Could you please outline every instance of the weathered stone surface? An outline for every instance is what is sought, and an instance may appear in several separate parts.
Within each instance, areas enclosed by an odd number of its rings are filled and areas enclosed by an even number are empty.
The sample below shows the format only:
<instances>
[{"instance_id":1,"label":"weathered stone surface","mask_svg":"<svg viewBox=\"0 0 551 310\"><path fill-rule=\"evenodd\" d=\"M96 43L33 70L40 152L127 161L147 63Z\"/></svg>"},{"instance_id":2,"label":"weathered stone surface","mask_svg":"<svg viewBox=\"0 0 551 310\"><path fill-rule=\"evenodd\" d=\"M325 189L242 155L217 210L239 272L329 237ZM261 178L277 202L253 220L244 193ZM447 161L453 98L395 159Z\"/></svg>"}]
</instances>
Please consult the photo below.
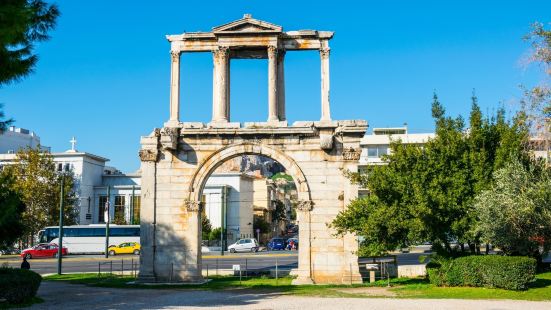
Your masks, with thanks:
<instances>
[{"instance_id":1,"label":"weathered stone surface","mask_svg":"<svg viewBox=\"0 0 551 310\"><path fill-rule=\"evenodd\" d=\"M332 148L330 156L320 145L320 131L304 131L303 127L287 127L268 132L263 128L243 128L233 129L232 134L221 134L217 128L204 128L200 130L181 128L175 151L163 152L162 136L157 129L148 138L142 139L142 151L147 153L150 160L142 161L142 210L141 214L143 258L140 269L140 279L147 281L164 281L172 276L173 281L198 281L201 277L200 226L199 217L201 194L210 173L222 162L239 155L252 154L267 156L279 162L296 181L299 199L297 218L299 225L299 265L293 274L298 276L296 283L345 283L362 281L359 275L356 255L357 243L354 236L336 237L335 231L327 226L349 201L355 197L354 186L343 176L342 168L355 169L356 162L345 160L343 152L359 148L359 142L367 126L350 127L352 123L346 123L348 130L343 132L341 125L331 129L330 135L340 130L339 141L349 148ZM300 143L287 143L283 141L300 141ZM153 157L155 152L164 156ZM191 157L196 161L185 161ZM150 149L154 144L157 149ZM228 144L229 139L235 142Z\"/></svg>"}]
</instances>

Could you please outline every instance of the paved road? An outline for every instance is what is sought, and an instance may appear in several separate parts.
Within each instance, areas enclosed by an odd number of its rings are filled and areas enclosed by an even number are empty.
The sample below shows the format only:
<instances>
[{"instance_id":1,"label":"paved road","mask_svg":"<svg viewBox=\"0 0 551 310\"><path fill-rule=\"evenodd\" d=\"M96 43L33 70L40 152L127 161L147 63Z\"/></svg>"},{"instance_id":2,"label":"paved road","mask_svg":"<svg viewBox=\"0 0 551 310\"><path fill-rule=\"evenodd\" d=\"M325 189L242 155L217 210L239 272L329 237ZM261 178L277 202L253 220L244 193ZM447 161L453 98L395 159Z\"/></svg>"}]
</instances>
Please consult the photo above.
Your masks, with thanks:
<instances>
[{"instance_id":1,"label":"paved road","mask_svg":"<svg viewBox=\"0 0 551 310\"><path fill-rule=\"evenodd\" d=\"M43 304L36 304L30 309L169 309L203 309L207 308L226 309L306 309L327 310L343 309L380 310L407 309L420 310L477 309L502 309L506 310L521 309L540 310L551 309L551 303L503 300L476 300L402 299L380 298L330 298L287 296L278 293L249 289L218 291L191 290L125 289L115 289L91 287L64 283L50 282L42 282L38 295L45 300Z\"/></svg>"},{"instance_id":2,"label":"paved road","mask_svg":"<svg viewBox=\"0 0 551 310\"><path fill-rule=\"evenodd\" d=\"M216 254L211 254L203 256L203 269L209 269L209 272L215 273L216 269L232 269L232 265L241 265L243 269L251 270L268 269L275 269L276 263L281 270L296 268L298 260L297 252L283 251L273 252L245 253L233 254L227 253L223 256ZM132 270L132 265L137 270L139 262L139 257L132 255L119 255L106 259L102 256L98 255L71 255L63 258L63 273L86 272L96 272L99 268L103 273L110 270L119 271L123 270L129 272ZM29 261L33 270L41 274L53 273L57 272L57 259L33 259ZM419 256L426 255L420 253L397 254L398 264L403 265L408 265L419 264ZM16 267L20 266L20 259L15 257L0 259L0 264L7 262L9 266Z\"/></svg>"},{"instance_id":3,"label":"paved road","mask_svg":"<svg viewBox=\"0 0 551 310\"><path fill-rule=\"evenodd\" d=\"M272 269L276 267L276 263L281 270L296 268L298 259L296 252L282 252L234 254L227 253L225 256L215 255L205 255L203 258L203 269L209 269L209 273L215 274L217 269L232 269L232 265L241 265L242 270L253 270ZM71 255L63 258L63 273L88 272L96 272L100 270L103 272L109 272L109 270L130 272L134 269L137 269L139 264L139 257L132 255L119 255L106 259L102 256L94 255ZM57 273L57 260L49 258L47 259L33 259L29 260L32 270L42 274ZM5 263L13 267L19 267L20 263L20 259L16 258L0 259L0 264Z\"/></svg>"},{"instance_id":4,"label":"paved road","mask_svg":"<svg viewBox=\"0 0 551 310\"><path fill-rule=\"evenodd\" d=\"M242 253L234 254L227 253L223 256L216 254L211 254L203 256L203 269L209 269L209 273L215 274L216 269L232 269L232 265L241 265L243 270L275 269L276 263L281 270L296 268L298 260L297 252L285 251L278 251L276 252ZM139 262L139 257L134 255L119 255L106 259L102 256L98 255L69 255L63 259L63 273L88 272L97 272L98 268L103 272L108 272L112 267L114 272L123 270L129 273L132 269L132 265L137 270ZM41 274L57 273L57 259L29 259L31 265L31 269ZM398 264L403 265L408 265L419 264L419 256L426 255L419 253L397 254ZM20 259L16 257L0 259L0 264L5 263L13 267L19 267L20 263Z\"/></svg>"}]
</instances>

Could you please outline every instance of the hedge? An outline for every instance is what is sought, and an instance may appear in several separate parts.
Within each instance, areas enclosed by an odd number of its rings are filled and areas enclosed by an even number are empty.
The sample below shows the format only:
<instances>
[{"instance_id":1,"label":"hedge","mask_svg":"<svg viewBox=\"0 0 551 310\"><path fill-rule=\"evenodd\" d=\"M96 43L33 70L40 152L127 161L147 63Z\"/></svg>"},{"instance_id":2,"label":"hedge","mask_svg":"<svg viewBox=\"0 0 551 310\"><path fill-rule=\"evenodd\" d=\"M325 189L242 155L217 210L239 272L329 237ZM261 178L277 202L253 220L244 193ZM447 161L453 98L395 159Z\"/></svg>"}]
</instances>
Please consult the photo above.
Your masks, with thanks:
<instances>
[{"instance_id":1,"label":"hedge","mask_svg":"<svg viewBox=\"0 0 551 310\"><path fill-rule=\"evenodd\" d=\"M23 269L17 269L6 267L0 267L0 299L5 299L10 303L16 304L28 301L33 298L36 294L42 280L42 277L38 274L32 271Z\"/></svg>"},{"instance_id":2,"label":"hedge","mask_svg":"<svg viewBox=\"0 0 551 310\"><path fill-rule=\"evenodd\" d=\"M523 290L527 288L529 283L535 280L536 266L536 259L525 257L516 257L492 255L485 255L483 256L467 256L454 259L438 260L427 265L427 273L431 283L438 286L468 286L477 287L500 288L511 290Z\"/></svg>"}]
</instances>

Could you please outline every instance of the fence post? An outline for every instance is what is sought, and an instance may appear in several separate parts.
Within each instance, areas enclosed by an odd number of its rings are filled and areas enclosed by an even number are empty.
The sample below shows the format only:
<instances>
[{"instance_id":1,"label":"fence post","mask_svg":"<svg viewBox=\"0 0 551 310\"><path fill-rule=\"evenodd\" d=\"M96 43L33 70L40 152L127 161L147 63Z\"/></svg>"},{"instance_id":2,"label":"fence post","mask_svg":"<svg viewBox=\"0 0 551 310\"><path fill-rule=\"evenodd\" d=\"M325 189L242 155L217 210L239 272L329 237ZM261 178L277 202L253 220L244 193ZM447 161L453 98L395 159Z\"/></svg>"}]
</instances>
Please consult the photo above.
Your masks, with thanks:
<instances>
[{"instance_id":1,"label":"fence post","mask_svg":"<svg viewBox=\"0 0 551 310\"><path fill-rule=\"evenodd\" d=\"M349 273L350 279L350 285L352 285L352 267L351 263L349 269L350 275Z\"/></svg>"},{"instance_id":2,"label":"fence post","mask_svg":"<svg viewBox=\"0 0 551 310\"><path fill-rule=\"evenodd\" d=\"M173 273L173 263L171 263L171 270L170 274L169 283L172 283Z\"/></svg>"},{"instance_id":3,"label":"fence post","mask_svg":"<svg viewBox=\"0 0 551 310\"><path fill-rule=\"evenodd\" d=\"M276 275L276 287L278 284L278 260L276 256L276 273L275 271Z\"/></svg>"}]
</instances>

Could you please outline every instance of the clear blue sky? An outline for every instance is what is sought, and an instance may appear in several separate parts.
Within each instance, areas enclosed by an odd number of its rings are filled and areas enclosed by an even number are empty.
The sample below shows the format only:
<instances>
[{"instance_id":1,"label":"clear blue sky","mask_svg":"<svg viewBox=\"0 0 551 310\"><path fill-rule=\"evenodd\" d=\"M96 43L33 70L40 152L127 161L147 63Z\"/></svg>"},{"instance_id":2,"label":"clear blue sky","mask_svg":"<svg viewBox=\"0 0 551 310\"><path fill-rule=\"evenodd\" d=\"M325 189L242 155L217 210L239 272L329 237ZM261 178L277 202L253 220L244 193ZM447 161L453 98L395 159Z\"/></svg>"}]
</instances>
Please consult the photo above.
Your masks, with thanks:
<instances>
[{"instance_id":1,"label":"clear blue sky","mask_svg":"<svg viewBox=\"0 0 551 310\"><path fill-rule=\"evenodd\" d=\"M79 150L110 158L110 164L128 173L139 168L138 153L140 136L149 134L154 127L161 127L169 115L169 45L164 36L189 31L210 31L211 27L241 18L245 12L256 18L281 25L285 31L304 29L329 30L336 32L331 44L331 106L333 119L367 119L372 127L399 126L407 122L412 133L434 130L429 107L435 89L449 113L466 115L469 111L471 91L475 88L483 111L493 111L502 104L510 111L520 96L519 84L534 84L539 79L538 68L526 68L520 63L529 46L521 39L533 21L551 22L551 1L256 1L250 0L214 1L71 1L57 1L62 14L50 41L40 44L37 49L40 59L35 73L21 82L0 88L0 102L4 102L7 115L15 118L17 126L34 130L53 151L67 151L71 136L77 136ZM319 55L315 52L288 52L286 59L287 116L290 122L297 120L317 120L320 116L320 72ZM267 117L267 60L233 60L231 75L232 121L265 121ZM183 121L209 121L211 115L212 85L212 56L208 54L184 54L182 58L181 117Z\"/></svg>"}]
</instances>

